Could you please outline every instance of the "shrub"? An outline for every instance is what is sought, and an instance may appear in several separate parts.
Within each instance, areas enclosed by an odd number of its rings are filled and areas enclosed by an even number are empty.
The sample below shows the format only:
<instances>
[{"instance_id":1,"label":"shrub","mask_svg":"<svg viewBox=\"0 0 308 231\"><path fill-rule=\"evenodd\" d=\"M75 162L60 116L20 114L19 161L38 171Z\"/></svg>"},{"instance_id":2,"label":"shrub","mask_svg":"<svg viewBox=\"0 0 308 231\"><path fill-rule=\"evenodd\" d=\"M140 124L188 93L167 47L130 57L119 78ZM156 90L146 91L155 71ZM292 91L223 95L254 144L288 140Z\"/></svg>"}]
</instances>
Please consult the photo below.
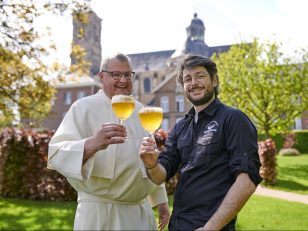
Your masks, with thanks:
<instances>
[{"instance_id":1,"label":"shrub","mask_svg":"<svg viewBox=\"0 0 308 231\"><path fill-rule=\"evenodd\" d=\"M295 145L294 143L294 148L295 148L301 153L308 153L308 130L297 130L299 131L295 131L297 139Z\"/></svg>"},{"instance_id":2,"label":"shrub","mask_svg":"<svg viewBox=\"0 0 308 231\"><path fill-rule=\"evenodd\" d=\"M277 164L276 155L276 149L275 142L271 139L266 139L268 140L258 142L259 148L259 154L261 163L260 174L263 178L263 183L266 185L274 185L277 181L277 175L276 168Z\"/></svg>"},{"instance_id":3,"label":"shrub","mask_svg":"<svg viewBox=\"0 0 308 231\"><path fill-rule=\"evenodd\" d=\"M296 137L295 142L293 146L293 148L297 149L300 153L308 153L308 130L294 130L290 133L294 133L295 137ZM284 136L286 135L278 134L272 137L272 138L276 145L277 150L279 150L283 148L284 144ZM260 135L259 140L263 140L265 136L261 136Z\"/></svg>"},{"instance_id":4,"label":"shrub","mask_svg":"<svg viewBox=\"0 0 308 231\"><path fill-rule=\"evenodd\" d=\"M54 132L46 130L38 132L32 129L22 129L6 128L1 130L0 135L0 195L6 197L15 197L27 199L42 200L76 200L77 195L74 189L70 186L65 177L64 177L57 172L46 168L48 156L47 152L48 148L48 144Z\"/></svg>"},{"instance_id":5,"label":"shrub","mask_svg":"<svg viewBox=\"0 0 308 231\"><path fill-rule=\"evenodd\" d=\"M278 154L282 156L296 156L300 154L299 151L293 148L284 148L280 150Z\"/></svg>"}]
</instances>

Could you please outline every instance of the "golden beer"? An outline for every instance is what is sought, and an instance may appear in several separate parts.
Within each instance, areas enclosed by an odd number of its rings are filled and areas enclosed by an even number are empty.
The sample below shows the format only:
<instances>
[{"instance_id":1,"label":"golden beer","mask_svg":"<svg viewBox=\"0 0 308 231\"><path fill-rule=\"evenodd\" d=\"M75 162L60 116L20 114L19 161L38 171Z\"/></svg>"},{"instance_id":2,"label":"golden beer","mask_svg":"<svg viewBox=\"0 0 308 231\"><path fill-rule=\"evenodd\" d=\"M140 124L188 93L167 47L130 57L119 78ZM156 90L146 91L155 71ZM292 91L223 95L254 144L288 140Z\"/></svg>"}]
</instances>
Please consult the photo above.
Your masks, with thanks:
<instances>
[{"instance_id":1,"label":"golden beer","mask_svg":"<svg viewBox=\"0 0 308 231\"><path fill-rule=\"evenodd\" d=\"M116 95L112 97L112 107L113 111L118 118L120 119L122 125L123 120L125 120L129 118L133 112L135 108L135 102L133 97L132 96L122 95Z\"/></svg>"},{"instance_id":2,"label":"golden beer","mask_svg":"<svg viewBox=\"0 0 308 231\"><path fill-rule=\"evenodd\" d=\"M151 134L159 128L162 122L163 118L163 112L162 108L158 107L145 107L139 110L139 117L142 127Z\"/></svg>"}]
</instances>

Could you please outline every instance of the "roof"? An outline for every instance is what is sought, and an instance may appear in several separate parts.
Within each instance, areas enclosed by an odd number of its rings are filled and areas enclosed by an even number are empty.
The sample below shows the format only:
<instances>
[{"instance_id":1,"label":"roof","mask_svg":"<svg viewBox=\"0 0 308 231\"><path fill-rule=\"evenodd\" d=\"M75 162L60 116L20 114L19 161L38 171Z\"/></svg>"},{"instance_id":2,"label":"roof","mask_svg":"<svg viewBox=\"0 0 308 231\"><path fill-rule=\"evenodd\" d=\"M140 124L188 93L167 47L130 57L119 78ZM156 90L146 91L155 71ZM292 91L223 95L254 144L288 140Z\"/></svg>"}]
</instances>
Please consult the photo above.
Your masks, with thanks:
<instances>
[{"instance_id":1,"label":"roof","mask_svg":"<svg viewBox=\"0 0 308 231\"><path fill-rule=\"evenodd\" d=\"M166 64L168 60L172 55L175 51L176 50L168 50L164 51L150 52L145 53L131 54L127 55L131 58L132 67L135 72L153 71L160 70L166 68L167 68L167 64Z\"/></svg>"},{"instance_id":2,"label":"roof","mask_svg":"<svg viewBox=\"0 0 308 231\"><path fill-rule=\"evenodd\" d=\"M63 88L69 88L80 87L95 86L100 87L102 86L100 82L94 79L94 77L92 78L88 76L85 76L79 77L71 74L66 77L65 81L55 83L55 87L58 89Z\"/></svg>"}]
</instances>

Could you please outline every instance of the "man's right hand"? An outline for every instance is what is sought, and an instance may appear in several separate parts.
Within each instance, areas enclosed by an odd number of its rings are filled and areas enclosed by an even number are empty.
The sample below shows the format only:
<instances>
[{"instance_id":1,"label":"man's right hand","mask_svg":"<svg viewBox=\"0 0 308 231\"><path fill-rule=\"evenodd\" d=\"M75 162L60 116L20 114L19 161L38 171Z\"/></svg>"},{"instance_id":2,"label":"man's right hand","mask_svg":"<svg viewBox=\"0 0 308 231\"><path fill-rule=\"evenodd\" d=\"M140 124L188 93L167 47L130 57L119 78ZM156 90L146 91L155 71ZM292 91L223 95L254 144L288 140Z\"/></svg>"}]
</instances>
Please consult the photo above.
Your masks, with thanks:
<instances>
[{"instance_id":1,"label":"man's right hand","mask_svg":"<svg viewBox=\"0 0 308 231\"><path fill-rule=\"evenodd\" d=\"M97 152L97 151L106 149L110 144L117 144L124 143L127 135L125 126L119 124L107 123L103 123L99 128L94 136L87 138L85 142L84 154L83 163L87 161L91 156Z\"/></svg>"}]
</instances>

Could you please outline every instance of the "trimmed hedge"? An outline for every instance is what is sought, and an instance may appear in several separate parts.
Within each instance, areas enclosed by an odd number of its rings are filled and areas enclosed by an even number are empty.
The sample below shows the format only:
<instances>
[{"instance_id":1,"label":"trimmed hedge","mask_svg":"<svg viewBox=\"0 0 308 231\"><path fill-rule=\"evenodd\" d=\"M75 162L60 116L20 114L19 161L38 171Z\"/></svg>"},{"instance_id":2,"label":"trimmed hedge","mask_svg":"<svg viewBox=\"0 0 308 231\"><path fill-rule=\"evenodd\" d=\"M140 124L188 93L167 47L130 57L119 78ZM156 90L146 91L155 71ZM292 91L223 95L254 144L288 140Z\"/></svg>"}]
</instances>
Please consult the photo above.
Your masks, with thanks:
<instances>
[{"instance_id":1,"label":"trimmed hedge","mask_svg":"<svg viewBox=\"0 0 308 231\"><path fill-rule=\"evenodd\" d=\"M294 147L295 148L301 153L308 153L308 130L297 130L299 131L294 131L296 135L297 138Z\"/></svg>"},{"instance_id":2,"label":"trimmed hedge","mask_svg":"<svg viewBox=\"0 0 308 231\"><path fill-rule=\"evenodd\" d=\"M308 130L293 130L295 131L290 131L291 134L291 132L295 133L296 137L296 141L293 147L293 148L297 149L300 153L308 153ZM277 150L279 150L283 148L284 140L284 135L278 134L271 138L275 143ZM260 136L259 139L260 140L264 139L264 137Z\"/></svg>"},{"instance_id":3,"label":"trimmed hedge","mask_svg":"<svg viewBox=\"0 0 308 231\"><path fill-rule=\"evenodd\" d=\"M65 178L57 172L46 168L48 156L47 152L48 148L48 144L54 132L46 130L44 131L37 131L29 129L6 128L1 130L0 135L0 195L4 197L13 197L37 200L49 200L54 201L73 200L77 200L77 193L69 184Z\"/></svg>"}]
</instances>

